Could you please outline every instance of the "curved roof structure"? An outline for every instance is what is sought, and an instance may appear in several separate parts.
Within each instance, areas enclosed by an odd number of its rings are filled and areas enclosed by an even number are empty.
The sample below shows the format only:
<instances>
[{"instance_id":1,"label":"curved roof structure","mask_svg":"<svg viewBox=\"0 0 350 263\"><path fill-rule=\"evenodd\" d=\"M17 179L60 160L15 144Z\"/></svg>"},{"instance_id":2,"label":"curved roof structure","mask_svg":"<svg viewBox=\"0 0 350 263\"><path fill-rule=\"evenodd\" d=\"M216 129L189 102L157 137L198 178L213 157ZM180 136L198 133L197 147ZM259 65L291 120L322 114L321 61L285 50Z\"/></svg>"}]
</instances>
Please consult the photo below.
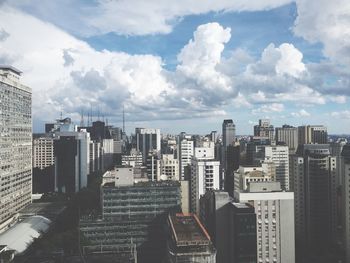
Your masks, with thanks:
<instances>
[{"instance_id":1,"label":"curved roof structure","mask_svg":"<svg viewBox=\"0 0 350 263\"><path fill-rule=\"evenodd\" d=\"M12 227L0 235L0 245L7 245L8 248L15 250L17 254L23 253L29 246L33 243L34 239L40 237L43 233L47 232L52 222L45 217L41 216L32 216L21 221L17 223Z\"/></svg>"}]
</instances>

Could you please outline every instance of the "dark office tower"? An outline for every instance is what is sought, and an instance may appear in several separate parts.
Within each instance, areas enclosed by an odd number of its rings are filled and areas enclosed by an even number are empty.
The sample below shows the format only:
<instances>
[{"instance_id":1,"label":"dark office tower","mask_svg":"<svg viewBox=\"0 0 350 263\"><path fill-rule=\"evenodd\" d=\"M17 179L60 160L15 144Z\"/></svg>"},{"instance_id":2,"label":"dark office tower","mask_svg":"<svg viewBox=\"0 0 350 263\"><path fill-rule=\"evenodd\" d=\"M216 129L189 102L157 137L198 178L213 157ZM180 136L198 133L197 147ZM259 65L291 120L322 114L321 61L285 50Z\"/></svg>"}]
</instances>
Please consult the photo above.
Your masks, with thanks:
<instances>
[{"instance_id":1,"label":"dark office tower","mask_svg":"<svg viewBox=\"0 0 350 263\"><path fill-rule=\"evenodd\" d=\"M240 164L240 145L232 146L234 145L229 145L226 149L225 161L226 165L225 172L225 184L224 186L226 191L230 191L229 186L233 185L233 177L234 171L238 169Z\"/></svg>"},{"instance_id":2,"label":"dark office tower","mask_svg":"<svg viewBox=\"0 0 350 263\"><path fill-rule=\"evenodd\" d=\"M254 126L254 136L262 137L266 137L267 138L271 141L273 141L275 140L274 135L274 129L273 125L270 124L270 120L268 119L260 119L259 122L259 124Z\"/></svg>"},{"instance_id":3,"label":"dark office tower","mask_svg":"<svg viewBox=\"0 0 350 263\"><path fill-rule=\"evenodd\" d=\"M233 203L229 203L228 209L229 213L229 242L230 262L249 263L257 263L257 241L256 222L256 218L255 209L248 203L235 203L231 202Z\"/></svg>"},{"instance_id":4,"label":"dark office tower","mask_svg":"<svg viewBox=\"0 0 350 263\"><path fill-rule=\"evenodd\" d=\"M23 208L31 202L32 184L32 122L31 111L32 93L30 88L23 85L19 81L21 73L20 71L10 66L0 66L0 183L0 228L5 227L12 222L12 218Z\"/></svg>"},{"instance_id":5,"label":"dark office tower","mask_svg":"<svg viewBox=\"0 0 350 263\"><path fill-rule=\"evenodd\" d=\"M136 150L142 153L143 163L144 164L146 164L146 160L149 152L155 152L159 156L161 152L161 141L160 130L158 129L153 129L137 128L135 129L136 139Z\"/></svg>"},{"instance_id":6,"label":"dark office tower","mask_svg":"<svg viewBox=\"0 0 350 263\"><path fill-rule=\"evenodd\" d=\"M235 140L235 135L236 129L232 119L225 119L222 125L222 132L223 142L223 146L226 147L233 144Z\"/></svg>"},{"instance_id":7,"label":"dark office tower","mask_svg":"<svg viewBox=\"0 0 350 263\"><path fill-rule=\"evenodd\" d=\"M69 193L74 193L87 186L87 177L89 173L90 149L89 145L90 141L89 133L85 132L64 132L58 134L54 141L55 170L55 191Z\"/></svg>"},{"instance_id":8,"label":"dark office tower","mask_svg":"<svg viewBox=\"0 0 350 263\"><path fill-rule=\"evenodd\" d=\"M330 146L327 144L308 144L299 146L296 154L291 156L290 172L294 181L295 205L295 219L296 233L297 257L304 259L315 260L318 262L327 262L327 255L329 250L336 241L337 225L337 195L336 184L337 166L336 157L330 155Z\"/></svg>"},{"instance_id":9,"label":"dark office tower","mask_svg":"<svg viewBox=\"0 0 350 263\"><path fill-rule=\"evenodd\" d=\"M342 149L340 161L340 175L343 185L341 186L342 192L341 204L342 218L341 223L342 221L342 240L344 245L345 255L345 263L350 263L350 144L345 144Z\"/></svg>"},{"instance_id":10,"label":"dark office tower","mask_svg":"<svg viewBox=\"0 0 350 263\"><path fill-rule=\"evenodd\" d=\"M232 200L228 193L223 191L208 191L200 200L200 204L201 208L200 215L201 220L206 228L217 250L216 261L223 263L227 263L231 262L229 256L229 223L228 219L229 217L228 210L229 202Z\"/></svg>"},{"instance_id":11,"label":"dark office tower","mask_svg":"<svg viewBox=\"0 0 350 263\"><path fill-rule=\"evenodd\" d=\"M299 126L298 129L298 141L299 145L306 144L324 144L328 143L328 138L327 127L320 125L308 125L306 126Z\"/></svg>"},{"instance_id":12,"label":"dark office tower","mask_svg":"<svg viewBox=\"0 0 350 263\"><path fill-rule=\"evenodd\" d=\"M296 152L298 145L298 128L296 127L291 126L287 125L283 125L282 127L277 127L276 130L276 143L278 144L285 143L289 148L289 152L290 154L294 154Z\"/></svg>"},{"instance_id":13,"label":"dark office tower","mask_svg":"<svg viewBox=\"0 0 350 263\"><path fill-rule=\"evenodd\" d=\"M122 129L118 127L108 127L109 130L111 134L111 138L116 141L121 141L122 139Z\"/></svg>"}]
</instances>

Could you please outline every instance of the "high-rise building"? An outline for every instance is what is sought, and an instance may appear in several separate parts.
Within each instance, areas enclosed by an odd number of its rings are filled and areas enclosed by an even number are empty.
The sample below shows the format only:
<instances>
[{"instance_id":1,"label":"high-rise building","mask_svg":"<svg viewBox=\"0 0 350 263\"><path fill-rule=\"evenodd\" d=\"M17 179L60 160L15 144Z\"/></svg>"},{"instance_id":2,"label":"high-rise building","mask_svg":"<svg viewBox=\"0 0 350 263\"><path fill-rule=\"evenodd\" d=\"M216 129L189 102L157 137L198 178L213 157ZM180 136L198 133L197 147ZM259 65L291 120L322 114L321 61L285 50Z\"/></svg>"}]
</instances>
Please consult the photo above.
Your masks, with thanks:
<instances>
[{"instance_id":1,"label":"high-rise building","mask_svg":"<svg viewBox=\"0 0 350 263\"><path fill-rule=\"evenodd\" d=\"M343 148L341 155L341 164L340 166L342 182L343 182L342 189L342 209L343 213L342 224L343 235L342 237L344 246L345 254L345 262L348 263L350 262L350 144L346 144Z\"/></svg>"},{"instance_id":2,"label":"high-rise building","mask_svg":"<svg viewBox=\"0 0 350 263\"><path fill-rule=\"evenodd\" d=\"M155 152L159 156L161 152L161 139L160 130L158 129L135 128L136 140L136 150L142 153L143 159L143 163L146 164L146 160L149 153L150 152Z\"/></svg>"},{"instance_id":3,"label":"high-rise building","mask_svg":"<svg viewBox=\"0 0 350 263\"><path fill-rule=\"evenodd\" d=\"M256 263L257 252L256 227L256 215L253 207L247 203L234 203L232 199L227 192L221 191L209 191L200 199L201 207L201 219L213 241L214 245L217 250L216 259L217 262L226 263L236 262L245 263Z\"/></svg>"},{"instance_id":4,"label":"high-rise building","mask_svg":"<svg viewBox=\"0 0 350 263\"><path fill-rule=\"evenodd\" d=\"M266 182L275 181L275 174L273 169L269 170L268 171L269 165L265 163L262 167L246 166L240 166L238 170L234 173L234 191L244 190L245 191L247 190L251 182Z\"/></svg>"},{"instance_id":5,"label":"high-rise building","mask_svg":"<svg viewBox=\"0 0 350 263\"><path fill-rule=\"evenodd\" d=\"M288 146L283 146L278 145L274 146L265 146L264 157L265 161L274 163L275 169L275 180L281 183L281 188L284 190L289 191L290 189L289 167L289 151Z\"/></svg>"},{"instance_id":6,"label":"high-rise building","mask_svg":"<svg viewBox=\"0 0 350 263\"><path fill-rule=\"evenodd\" d=\"M281 143L285 143L289 148L289 152L290 154L294 154L296 152L298 145L298 128L296 127L291 126L287 125L283 125L282 127L277 127L275 133L276 131L276 142L277 144Z\"/></svg>"},{"instance_id":7,"label":"high-rise building","mask_svg":"<svg viewBox=\"0 0 350 263\"><path fill-rule=\"evenodd\" d=\"M186 167L190 165L191 163L191 158L193 157L194 153L194 143L190 136L181 136L181 134L178 138L178 152L179 166L180 180L184 180L189 178L185 178L185 175Z\"/></svg>"},{"instance_id":8,"label":"high-rise building","mask_svg":"<svg viewBox=\"0 0 350 263\"><path fill-rule=\"evenodd\" d=\"M32 93L30 88L20 83L20 79L21 71L9 66L0 66L0 182L0 230L8 225L19 211L31 202L32 186L32 120L31 111Z\"/></svg>"},{"instance_id":9,"label":"high-rise building","mask_svg":"<svg viewBox=\"0 0 350 263\"><path fill-rule=\"evenodd\" d=\"M45 135L34 136L33 141L33 174L32 179L33 193L39 193L54 192L54 152L53 137Z\"/></svg>"},{"instance_id":10,"label":"high-rise building","mask_svg":"<svg viewBox=\"0 0 350 263\"><path fill-rule=\"evenodd\" d=\"M337 227L337 195L336 182L337 168L336 157L330 155L330 148L328 144L308 144L299 146L296 154L291 156L291 165L290 169L292 177L294 181L295 207L296 240L298 245L297 250L297 254L304 259L308 256L313 260L324 258L336 239Z\"/></svg>"},{"instance_id":11,"label":"high-rise building","mask_svg":"<svg viewBox=\"0 0 350 263\"><path fill-rule=\"evenodd\" d=\"M308 125L306 126L299 126L298 129L298 141L299 145L308 144L324 144L328 143L328 138L327 127L320 125Z\"/></svg>"},{"instance_id":12,"label":"high-rise building","mask_svg":"<svg viewBox=\"0 0 350 263\"><path fill-rule=\"evenodd\" d=\"M193 157L191 163L191 178L190 182L191 200L191 212L199 215L200 210L199 207L199 201L201 196L205 194L206 191L212 190L216 190L220 189L220 165L219 161L215 161L214 159L210 159L200 158Z\"/></svg>"},{"instance_id":13,"label":"high-rise building","mask_svg":"<svg viewBox=\"0 0 350 263\"><path fill-rule=\"evenodd\" d=\"M264 137L270 139L268 140L273 141L275 140L274 135L274 129L273 125L270 124L270 120L268 119L260 119L259 122L259 124L254 126L254 136L260 137Z\"/></svg>"},{"instance_id":14,"label":"high-rise building","mask_svg":"<svg viewBox=\"0 0 350 263\"><path fill-rule=\"evenodd\" d=\"M55 168L55 191L67 193L73 193L78 191L87 186L88 175L90 172L90 164L89 166L90 158L90 135L85 131L81 131L79 132L61 132L57 133L54 142Z\"/></svg>"},{"instance_id":15,"label":"high-rise building","mask_svg":"<svg viewBox=\"0 0 350 263\"><path fill-rule=\"evenodd\" d=\"M181 214L174 215L169 215L168 220L168 226L167 251L164 263L194 262L198 262L215 263L216 261L215 257L216 251L207 232L199 220L196 215L188 214L187 215Z\"/></svg>"},{"instance_id":16,"label":"high-rise building","mask_svg":"<svg viewBox=\"0 0 350 263\"><path fill-rule=\"evenodd\" d=\"M222 134L223 140L222 138L223 143L223 147L226 147L233 144L235 140L236 131L235 124L234 124L232 119L227 119L223 121L222 128Z\"/></svg>"},{"instance_id":17,"label":"high-rise building","mask_svg":"<svg viewBox=\"0 0 350 263\"><path fill-rule=\"evenodd\" d=\"M294 196L293 192L285 192L281 190L279 182L251 182L247 190L245 191L235 191L234 194L235 200L241 203L248 203L254 207L256 215L257 247L257 262L295 263L294 212Z\"/></svg>"}]
</instances>

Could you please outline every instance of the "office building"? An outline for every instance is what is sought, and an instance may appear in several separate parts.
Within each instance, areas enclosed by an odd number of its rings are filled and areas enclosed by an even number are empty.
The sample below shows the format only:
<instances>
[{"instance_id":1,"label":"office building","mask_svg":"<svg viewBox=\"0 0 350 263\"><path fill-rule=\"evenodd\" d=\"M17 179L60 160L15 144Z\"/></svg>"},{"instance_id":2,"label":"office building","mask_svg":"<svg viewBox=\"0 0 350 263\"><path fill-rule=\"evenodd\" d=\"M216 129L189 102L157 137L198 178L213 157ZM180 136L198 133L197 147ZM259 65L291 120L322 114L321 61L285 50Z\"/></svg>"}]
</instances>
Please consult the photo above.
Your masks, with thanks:
<instances>
[{"instance_id":1,"label":"office building","mask_svg":"<svg viewBox=\"0 0 350 263\"><path fill-rule=\"evenodd\" d=\"M257 245L257 262L295 263L294 212L294 196L293 192L282 192L279 182L251 182L247 190L245 191L235 191L234 194L235 201L242 203L248 203L254 207L256 215Z\"/></svg>"},{"instance_id":2,"label":"office building","mask_svg":"<svg viewBox=\"0 0 350 263\"><path fill-rule=\"evenodd\" d=\"M1 182L0 187L0 230L8 225L19 211L31 202L32 186L32 115L31 111L32 93L30 88L20 83L20 79L21 71L9 66L0 66L0 148L0 178Z\"/></svg>"},{"instance_id":3,"label":"office building","mask_svg":"<svg viewBox=\"0 0 350 263\"><path fill-rule=\"evenodd\" d=\"M198 262L215 263L216 261L215 257L216 251L210 239L210 237L196 215L191 214L183 215L185 214L168 215L168 228L167 249L165 263L177 263L181 262L186 263L193 263Z\"/></svg>"},{"instance_id":4,"label":"office building","mask_svg":"<svg viewBox=\"0 0 350 263\"><path fill-rule=\"evenodd\" d=\"M336 239L337 227L337 195L336 182L337 168L336 157L330 155L330 148L328 144L307 144L299 146L296 154L291 156L291 172L294 182L296 238L298 246L297 251L300 256L304 258L308 255L311 260L323 259Z\"/></svg>"},{"instance_id":5,"label":"office building","mask_svg":"<svg viewBox=\"0 0 350 263\"><path fill-rule=\"evenodd\" d=\"M306 126L299 126L298 129L298 141L299 145L308 144L324 144L328 143L328 138L327 127L320 125L308 125Z\"/></svg>"},{"instance_id":6,"label":"office building","mask_svg":"<svg viewBox=\"0 0 350 263\"><path fill-rule=\"evenodd\" d=\"M276 181L281 183L282 190L290 191L290 187L289 165L289 151L288 146L283 146L277 145L275 146L265 146L264 149L265 149L264 154L264 161L271 162L274 164L275 170L275 179Z\"/></svg>"},{"instance_id":7,"label":"office building","mask_svg":"<svg viewBox=\"0 0 350 263\"><path fill-rule=\"evenodd\" d=\"M269 170L270 166L270 164L264 164L264 165L260 167L248 166L240 166L238 170L234 173L234 191L239 191L241 190L246 191L251 183L254 182L268 182L275 181L275 176L274 169Z\"/></svg>"},{"instance_id":8,"label":"office building","mask_svg":"<svg viewBox=\"0 0 350 263\"><path fill-rule=\"evenodd\" d=\"M155 181L160 180L161 170L160 162L161 164L161 162L156 152L149 152L147 157L146 160L146 166L147 176L150 181Z\"/></svg>"},{"instance_id":9,"label":"office building","mask_svg":"<svg viewBox=\"0 0 350 263\"><path fill-rule=\"evenodd\" d=\"M161 172L160 179L163 180L174 180L179 181L179 163L178 159L175 159L173 154L164 154L163 153L162 158L160 161L160 168Z\"/></svg>"},{"instance_id":10,"label":"office building","mask_svg":"<svg viewBox=\"0 0 350 263\"><path fill-rule=\"evenodd\" d=\"M53 138L44 134L45 135L34 135L33 142L33 168L32 185L32 189L33 193L45 193L54 191L54 147Z\"/></svg>"},{"instance_id":11,"label":"office building","mask_svg":"<svg viewBox=\"0 0 350 263\"><path fill-rule=\"evenodd\" d=\"M274 129L273 125L270 124L270 120L268 119L260 119L259 122L259 124L254 126L254 136L260 137L264 137L270 139L268 140L273 141L275 140L274 133Z\"/></svg>"},{"instance_id":12,"label":"office building","mask_svg":"<svg viewBox=\"0 0 350 263\"><path fill-rule=\"evenodd\" d=\"M227 119L223 121L222 128L222 137L223 147L228 147L229 145L233 145L235 141L236 131L235 124L234 124L232 119Z\"/></svg>"},{"instance_id":13,"label":"office building","mask_svg":"<svg viewBox=\"0 0 350 263\"><path fill-rule=\"evenodd\" d=\"M88 175L90 172L90 138L89 133L83 130L79 132L61 132L57 133L54 142L55 168L55 191L66 193L75 193L87 186Z\"/></svg>"},{"instance_id":14,"label":"office building","mask_svg":"<svg viewBox=\"0 0 350 263\"><path fill-rule=\"evenodd\" d=\"M240 203L230 202L228 207L229 215L229 254L230 262L249 263L253 263L257 262L257 242L256 215L254 207L247 203Z\"/></svg>"},{"instance_id":15,"label":"office building","mask_svg":"<svg viewBox=\"0 0 350 263\"><path fill-rule=\"evenodd\" d=\"M342 188L342 196L341 209L343 212L342 217L343 215L342 221L341 219L342 225L342 241L344 245L345 255L345 262L348 263L350 262L350 145L346 144L342 149L340 165L341 175L343 183Z\"/></svg>"},{"instance_id":16,"label":"office building","mask_svg":"<svg viewBox=\"0 0 350 263\"><path fill-rule=\"evenodd\" d=\"M199 201L201 196L205 194L206 191L212 190L216 190L220 189L220 162L213 159L197 158L193 157L191 163L191 178L190 182L191 196L191 212L199 215Z\"/></svg>"},{"instance_id":17,"label":"office building","mask_svg":"<svg viewBox=\"0 0 350 263\"><path fill-rule=\"evenodd\" d=\"M194 154L194 143L190 136L181 136L181 134L178 138L178 153L179 165L180 179L183 180L187 179L188 180L190 178L184 178L186 177L185 175L186 167L191 165L191 160Z\"/></svg>"},{"instance_id":18,"label":"office building","mask_svg":"<svg viewBox=\"0 0 350 263\"><path fill-rule=\"evenodd\" d=\"M228 193L223 191L209 191L200 199L201 209L201 220L203 223L212 239L214 245L217 250L216 259L217 262L226 263L236 262L247 263L256 263L257 252L256 227L256 215L254 209L251 205L244 203L235 203Z\"/></svg>"},{"instance_id":19,"label":"office building","mask_svg":"<svg viewBox=\"0 0 350 263\"><path fill-rule=\"evenodd\" d=\"M136 149L132 149L129 155L122 155L122 165L132 166L134 167L138 167L142 166L142 153L137 151Z\"/></svg>"},{"instance_id":20,"label":"office building","mask_svg":"<svg viewBox=\"0 0 350 263\"><path fill-rule=\"evenodd\" d=\"M91 246L122 246L135 244L141 262L161 262L160 258L165 250L165 242L166 238L163 232L163 228L166 221L166 217L169 212L179 212L181 208L181 192L180 183L174 181L134 182L132 167L116 167L115 169L105 173L102 181L101 190L102 218L97 219L93 218L82 218L80 221L80 230Z\"/></svg>"},{"instance_id":21,"label":"office building","mask_svg":"<svg viewBox=\"0 0 350 263\"><path fill-rule=\"evenodd\" d=\"M278 144L285 143L289 148L289 152L290 154L294 154L296 151L299 143L298 142L298 128L296 127L291 126L287 125L283 125L282 127L277 127L275 131L276 133L276 143Z\"/></svg>"},{"instance_id":22,"label":"office building","mask_svg":"<svg viewBox=\"0 0 350 263\"><path fill-rule=\"evenodd\" d=\"M146 164L146 160L149 153L150 152L155 152L159 156L161 152L161 139L160 130L158 129L135 128L136 140L136 150L142 153L143 159L143 163Z\"/></svg>"}]
</instances>

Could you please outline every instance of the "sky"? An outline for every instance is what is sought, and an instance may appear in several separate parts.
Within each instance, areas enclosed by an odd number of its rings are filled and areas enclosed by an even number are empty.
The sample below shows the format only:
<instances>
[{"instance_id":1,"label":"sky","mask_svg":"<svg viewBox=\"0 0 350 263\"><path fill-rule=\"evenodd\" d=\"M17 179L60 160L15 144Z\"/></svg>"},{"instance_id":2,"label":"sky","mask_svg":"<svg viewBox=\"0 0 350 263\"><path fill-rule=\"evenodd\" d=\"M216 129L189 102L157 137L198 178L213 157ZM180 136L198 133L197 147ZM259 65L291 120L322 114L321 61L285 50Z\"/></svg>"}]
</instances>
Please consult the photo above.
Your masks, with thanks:
<instances>
[{"instance_id":1,"label":"sky","mask_svg":"<svg viewBox=\"0 0 350 263\"><path fill-rule=\"evenodd\" d=\"M12 65L22 71L22 82L33 89L33 132L43 131L44 123L53 121L62 115L70 117L79 125L82 114L86 124L88 114L92 114L95 121L99 116L110 124L121 127L123 106L125 110L126 130L129 134L136 127L160 128L164 133L177 133L182 132L205 134L213 130L220 131L223 119L234 119L238 134L251 134L259 118L270 118L273 125L277 127L283 125L324 124L331 134L350 134L350 1L346 0L215 0L117 0L63 0L59 1L43 0L0 0L0 64Z\"/></svg>"}]
</instances>

